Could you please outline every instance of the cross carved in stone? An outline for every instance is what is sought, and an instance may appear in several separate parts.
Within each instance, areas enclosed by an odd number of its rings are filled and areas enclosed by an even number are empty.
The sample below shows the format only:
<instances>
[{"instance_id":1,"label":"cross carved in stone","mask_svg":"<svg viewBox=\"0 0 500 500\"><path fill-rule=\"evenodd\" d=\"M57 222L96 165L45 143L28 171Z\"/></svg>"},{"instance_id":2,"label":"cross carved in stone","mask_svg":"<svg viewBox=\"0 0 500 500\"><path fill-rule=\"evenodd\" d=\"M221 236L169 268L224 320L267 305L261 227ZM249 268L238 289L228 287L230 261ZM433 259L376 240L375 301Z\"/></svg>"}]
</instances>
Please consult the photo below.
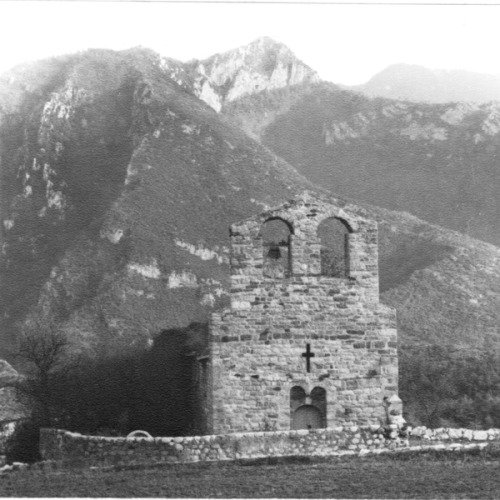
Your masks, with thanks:
<instances>
[{"instance_id":1,"label":"cross carved in stone","mask_svg":"<svg viewBox=\"0 0 500 500\"><path fill-rule=\"evenodd\" d=\"M313 357L315 357L315 355L310 349L310 345L308 342L306 345L306 352L301 354L302 357L306 358L306 367L308 374L310 371L311 366L310 363L310 359Z\"/></svg>"}]
</instances>

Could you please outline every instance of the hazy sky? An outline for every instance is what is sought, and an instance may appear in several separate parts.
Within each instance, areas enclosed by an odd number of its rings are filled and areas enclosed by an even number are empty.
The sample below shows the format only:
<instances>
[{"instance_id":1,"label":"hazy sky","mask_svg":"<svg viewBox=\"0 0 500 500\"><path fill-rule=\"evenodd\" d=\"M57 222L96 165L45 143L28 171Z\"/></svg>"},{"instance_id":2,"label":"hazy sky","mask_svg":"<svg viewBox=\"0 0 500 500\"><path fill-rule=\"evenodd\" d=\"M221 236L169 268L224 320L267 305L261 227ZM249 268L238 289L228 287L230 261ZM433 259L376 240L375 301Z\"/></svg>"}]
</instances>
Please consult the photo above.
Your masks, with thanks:
<instances>
[{"instance_id":1,"label":"hazy sky","mask_svg":"<svg viewBox=\"0 0 500 500\"><path fill-rule=\"evenodd\" d=\"M401 62L424 65L431 68L464 69L486 73L500 74L500 5L413 5L312 3L244 3L154 2L0 1L1 30L0 73L19 63L59 54L74 52L92 47L122 49L140 45L154 49L163 55L183 60L201 58L245 44L261 36L269 36L288 45L301 59L317 71L323 79L346 84L362 83L389 64Z\"/></svg>"}]
</instances>

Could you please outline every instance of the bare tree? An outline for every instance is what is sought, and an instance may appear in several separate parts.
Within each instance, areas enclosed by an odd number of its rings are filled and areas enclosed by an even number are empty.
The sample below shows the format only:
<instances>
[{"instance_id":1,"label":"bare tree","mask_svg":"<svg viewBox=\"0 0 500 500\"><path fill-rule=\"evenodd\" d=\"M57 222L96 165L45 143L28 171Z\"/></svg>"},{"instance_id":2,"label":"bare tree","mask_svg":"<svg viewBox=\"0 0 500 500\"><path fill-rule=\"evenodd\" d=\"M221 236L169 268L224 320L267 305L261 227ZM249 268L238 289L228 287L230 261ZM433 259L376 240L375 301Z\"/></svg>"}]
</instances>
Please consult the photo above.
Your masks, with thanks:
<instances>
[{"instance_id":1,"label":"bare tree","mask_svg":"<svg viewBox=\"0 0 500 500\"><path fill-rule=\"evenodd\" d=\"M19 344L18 355L25 360L30 363L32 369L31 373L20 387L21 391L30 398L34 413L40 420L41 425L51 425L51 380L56 371L62 369L62 360L68 344L67 336L52 322L36 319L28 321L22 331Z\"/></svg>"},{"instance_id":2,"label":"bare tree","mask_svg":"<svg viewBox=\"0 0 500 500\"><path fill-rule=\"evenodd\" d=\"M30 322L23 330L21 335L18 352L19 356L32 363L40 376L45 378L56 366L60 362L60 358L68 344L66 336L62 331L49 322L43 322L39 320L35 320Z\"/></svg>"}]
</instances>

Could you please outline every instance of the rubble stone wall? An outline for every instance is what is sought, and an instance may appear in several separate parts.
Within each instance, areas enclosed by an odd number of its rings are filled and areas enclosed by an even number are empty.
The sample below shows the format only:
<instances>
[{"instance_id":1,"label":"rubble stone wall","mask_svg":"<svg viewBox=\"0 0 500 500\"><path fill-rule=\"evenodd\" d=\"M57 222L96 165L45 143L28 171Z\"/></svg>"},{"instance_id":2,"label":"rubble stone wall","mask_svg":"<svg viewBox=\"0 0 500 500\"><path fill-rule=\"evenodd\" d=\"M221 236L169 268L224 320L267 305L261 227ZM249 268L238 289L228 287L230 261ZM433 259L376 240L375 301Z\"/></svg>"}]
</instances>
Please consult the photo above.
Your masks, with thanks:
<instances>
[{"instance_id":1,"label":"rubble stone wall","mask_svg":"<svg viewBox=\"0 0 500 500\"><path fill-rule=\"evenodd\" d=\"M309 398L304 402L310 405L310 393L316 386L326 390L326 414L324 418L327 427L378 424L385 421L382 399L398 393L397 331L395 310L378 303L378 248L376 223L316 198L306 196L280 207L233 225L231 231L231 308L212 314L210 329L210 378L208 430L215 434L244 431L287 430L293 428L290 395L292 387L301 386ZM321 275L321 244L317 232L320 222L332 217L340 219L351 229L348 240L348 277L336 278ZM263 272L264 252L261 230L263 223L273 219L281 219L291 227L291 275L282 279L266 277ZM314 356L310 360L310 372L306 368L305 352L308 343Z\"/></svg>"},{"instance_id":2,"label":"rubble stone wall","mask_svg":"<svg viewBox=\"0 0 500 500\"><path fill-rule=\"evenodd\" d=\"M4 422L0 423L0 466L4 465L6 460L7 450L15 433L17 426L23 421L19 420L18 421Z\"/></svg>"},{"instance_id":3,"label":"rubble stone wall","mask_svg":"<svg viewBox=\"0 0 500 500\"><path fill-rule=\"evenodd\" d=\"M346 428L248 433L239 433L224 435L178 437L133 438L117 437L88 436L57 429L42 429L40 437L40 452L44 461L52 461L63 464L78 464L94 466L106 466L136 464L178 463L294 456L313 456L320 457L389 452L398 450L415 451L431 449L440 450L457 450L473 448L483 448L493 441L500 442L500 429L476 430L456 428L429 429L425 427L417 427L409 431L409 438L401 438L395 426L376 427L354 427Z\"/></svg>"},{"instance_id":4,"label":"rubble stone wall","mask_svg":"<svg viewBox=\"0 0 500 500\"><path fill-rule=\"evenodd\" d=\"M52 460L69 463L84 463L88 465L114 465L148 463L176 463L229 460L287 456L330 456L347 453L403 447L407 445L407 441L396 436L386 437L376 428L363 428L355 427L345 428L249 433L240 433L221 435L178 437L158 437L154 438L138 437L131 438L115 437L88 436L57 429L42 429L40 439L40 451L44 460Z\"/></svg>"},{"instance_id":5,"label":"rubble stone wall","mask_svg":"<svg viewBox=\"0 0 500 500\"><path fill-rule=\"evenodd\" d=\"M412 428L411 433L412 438L419 438L423 441L438 441L442 442L459 440L464 442L479 441L488 441L500 439L500 429L493 428L486 430L477 430L461 428L439 428L433 429L422 426Z\"/></svg>"}]
</instances>

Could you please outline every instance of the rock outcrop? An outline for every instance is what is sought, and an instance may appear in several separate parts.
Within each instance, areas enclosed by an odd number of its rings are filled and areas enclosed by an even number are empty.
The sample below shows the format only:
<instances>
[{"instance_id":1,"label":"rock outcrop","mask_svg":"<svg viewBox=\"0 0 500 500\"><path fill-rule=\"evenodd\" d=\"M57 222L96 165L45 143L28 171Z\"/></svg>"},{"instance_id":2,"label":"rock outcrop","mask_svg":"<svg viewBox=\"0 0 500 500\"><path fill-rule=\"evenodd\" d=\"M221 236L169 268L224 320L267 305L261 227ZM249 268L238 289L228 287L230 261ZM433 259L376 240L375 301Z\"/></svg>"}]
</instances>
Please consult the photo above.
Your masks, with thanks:
<instances>
[{"instance_id":1,"label":"rock outcrop","mask_svg":"<svg viewBox=\"0 0 500 500\"><path fill-rule=\"evenodd\" d=\"M256 40L248 45L220 54L215 55L205 60L191 63L195 71L194 86L195 94L217 111L220 111L224 103L233 101L244 95L250 95L266 90L284 88L304 83L312 83L320 81L317 73L297 58L289 48L269 38L265 37Z\"/></svg>"}]
</instances>

